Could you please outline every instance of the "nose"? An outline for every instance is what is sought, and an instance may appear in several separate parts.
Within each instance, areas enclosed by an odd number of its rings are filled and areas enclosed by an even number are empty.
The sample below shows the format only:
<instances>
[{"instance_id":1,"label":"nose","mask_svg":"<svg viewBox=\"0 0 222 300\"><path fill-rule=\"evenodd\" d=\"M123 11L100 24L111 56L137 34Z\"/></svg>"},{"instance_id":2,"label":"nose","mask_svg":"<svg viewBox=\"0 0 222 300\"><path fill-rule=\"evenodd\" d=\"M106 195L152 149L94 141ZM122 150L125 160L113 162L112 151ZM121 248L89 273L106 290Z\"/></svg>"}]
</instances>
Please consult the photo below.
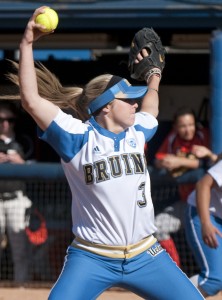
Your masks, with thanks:
<instances>
[{"instance_id":1,"label":"nose","mask_svg":"<svg viewBox=\"0 0 222 300\"><path fill-rule=\"evenodd\" d=\"M0 124L5 125L5 124L9 124L9 122L6 118L4 121L3 119L0 123Z\"/></svg>"},{"instance_id":2,"label":"nose","mask_svg":"<svg viewBox=\"0 0 222 300\"><path fill-rule=\"evenodd\" d=\"M138 103L136 102L132 105L136 108L138 108Z\"/></svg>"}]
</instances>

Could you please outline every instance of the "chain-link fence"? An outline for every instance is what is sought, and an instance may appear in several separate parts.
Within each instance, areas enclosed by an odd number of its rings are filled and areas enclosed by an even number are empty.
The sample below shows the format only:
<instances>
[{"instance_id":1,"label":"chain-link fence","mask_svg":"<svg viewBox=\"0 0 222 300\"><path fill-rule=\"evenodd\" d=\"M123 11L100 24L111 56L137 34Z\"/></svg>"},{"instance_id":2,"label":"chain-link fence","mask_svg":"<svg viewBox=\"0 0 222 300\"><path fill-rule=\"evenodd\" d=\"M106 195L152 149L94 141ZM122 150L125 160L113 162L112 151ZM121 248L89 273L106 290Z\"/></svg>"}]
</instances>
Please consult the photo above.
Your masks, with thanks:
<instances>
[{"instance_id":1,"label":"chain-link fence","mask_svg":"<svg viewBox=\"0 0 222 300\"><path fill-rule=\"evenodd\" d=\"M31 201L26 205L24 214L25 222L23 223L18 218L20 214L18 208L14 212L13 221L19 230L10 238L10 227L4 232L2 232L1 249L1 284L14 284L15 269L17 268L18 278L28 283L42 286L55 281L61 271L67 247L74 237L71 231L71 194L62 170L59 164L43 164L45 163L22 166L7 166L0 167L0 178L4 181L21 179L26 185L26 195ZM153 178L151 173L151 188L154 206L156 214L162 211L165 207L178 200L178 185L172 180ZM183 227L178 232L171 234L174 240L181 260L181 267L185 273L190 276L198 271L192 255L187 245ZM10 201L10 207L15 206L16 197L10 200L3 199L1 205L3 205ZM24 212L24 203L21 210ZM21 244L26 246L21 248ZM14 266L17 262L18 266ZM19 228L18 223L21 223Z\"/></svg>"}]
</instances>

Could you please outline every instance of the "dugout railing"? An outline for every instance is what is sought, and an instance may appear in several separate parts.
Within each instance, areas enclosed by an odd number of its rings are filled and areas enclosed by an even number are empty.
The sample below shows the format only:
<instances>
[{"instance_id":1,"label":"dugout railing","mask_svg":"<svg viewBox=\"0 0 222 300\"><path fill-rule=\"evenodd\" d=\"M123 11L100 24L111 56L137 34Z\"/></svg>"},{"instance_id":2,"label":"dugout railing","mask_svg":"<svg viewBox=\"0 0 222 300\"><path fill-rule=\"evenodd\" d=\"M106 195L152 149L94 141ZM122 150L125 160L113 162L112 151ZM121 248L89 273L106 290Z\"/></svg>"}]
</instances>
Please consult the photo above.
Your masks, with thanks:
<instances>
[{"instance_id":1,"label":"dugout railing","mask_svg":"<svg viewBox=\"0 0 222 300\"><path fill-rule=\"evenodd\" d=\"M30 218L27 226L30 230L32 236L29 244L31 251L27 252L30 258L29 263L30 276L27 284L33 284L39 286L49 285L55 281L62 267L67 247L73 239L73 235L71 231L71 194L60 163L31 163L23 165L0 164L0 180L4 181L13 180L21 180L25 183L27 196L31 199L32 203ZM168 177L164 177L160 178L151 172L151 190L155 211L160 212L172 199L176 199L178 186L176 182ZM179 252L183 271L189 276L197 272L197 268L192 255L187 245L183 228L173 235L173 237ZM6 239L6 243L1 244L1 253L0 285L5 286L14 284L13 279L13 264L11 254L10 244ZM46 232L39 230L44 222L46 226ZM43 234L42 237L37 234ZM34 241L37 237L37 242Z\"/></svg>"}]
</instances>

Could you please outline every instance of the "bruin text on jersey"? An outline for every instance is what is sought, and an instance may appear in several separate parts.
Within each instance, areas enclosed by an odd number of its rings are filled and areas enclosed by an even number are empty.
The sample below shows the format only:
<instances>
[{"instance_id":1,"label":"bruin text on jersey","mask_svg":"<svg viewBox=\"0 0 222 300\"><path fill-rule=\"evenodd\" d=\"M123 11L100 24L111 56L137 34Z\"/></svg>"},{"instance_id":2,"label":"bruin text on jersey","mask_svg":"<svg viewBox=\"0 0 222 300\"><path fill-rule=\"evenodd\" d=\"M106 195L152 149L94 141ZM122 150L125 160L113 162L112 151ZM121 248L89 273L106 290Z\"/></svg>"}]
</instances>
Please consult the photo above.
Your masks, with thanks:
<instances>
[{"instance_id":1,"label":"bruin text on jersey","mask_svg":"<svg viewBox=\"0 0 222 300\"><path fill-rule=\"evenodd\" d=\"M140 174L144 174L146 169L145 158L141 153L127 153L119 155L110 156L100 160L93 162L95 163L85 164L83 167L85 176L85 180L86 184L92 184L96 180L97 183L107 181L105 180L110 180L110 177L116 178L121 177L125 172L125 175Z\"/></svg>"}]
</instances>

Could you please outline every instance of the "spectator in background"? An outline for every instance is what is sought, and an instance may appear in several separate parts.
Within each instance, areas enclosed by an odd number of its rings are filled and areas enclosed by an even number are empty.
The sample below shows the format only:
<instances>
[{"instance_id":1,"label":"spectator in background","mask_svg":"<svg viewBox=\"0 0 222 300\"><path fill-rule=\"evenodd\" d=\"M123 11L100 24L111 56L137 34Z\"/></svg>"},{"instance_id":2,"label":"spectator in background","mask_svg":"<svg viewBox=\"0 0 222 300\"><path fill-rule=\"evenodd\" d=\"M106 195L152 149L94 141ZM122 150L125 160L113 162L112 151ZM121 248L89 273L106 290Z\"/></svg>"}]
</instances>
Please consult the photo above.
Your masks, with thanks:
<instances>
[{"instance_id":1,"label":"spectator in background","mask_svg":"<svg viewBox=\"0 0 222 300\"><path fill-rule=\"evenodd\" d=\"M31 208L31 201L25 194L25 183L17 180L0 180L0 240L1 244L0 251L0 259L2 256L2 251L7 241L9 242L11 251L14 271L14 279L16 283L20 284L28 280L29 255L28 250L28 240L25 231L28 216L26 215L27 209ZM15 131L16 122L18 115L18 111L12 102L4 101L0 101L0 166L5 163L14 164L25 164L25 154L22 146L18 141Z\"/></svg>"},{"instance_id":2,"label":"spectator in background","mask_svg":"<svg viewBox=\"0 0 222 300\"><path fill-rule=\"evenodd\" d=\"M156 154L155 166L160 170L160 174L165 174L167 173L174 178L178 183L179 200L166 207L162 213L157 214L155 222L157 227L157 237L164 248L170 253L172 258L180 265L180 259L174 242L170 234L178 231L183 223L184 211L187 195L194 189L195 183L204 173L206 162L207 164L206 158L197 158L192 151L194 145L209 146L209 139L207 131L203 127L198 126L195 114L191 108L185 107L181 107L175 112L173 123L173 128L163 142Z\"/></svg>"},{"instance_id":3,"label":"spectator in background","mask_svg":"<svg viewBox=\"0 0 222 300\"><path fill-rule=\"evenodd\" d=\"M196 188L189 196L187 202L188 202L186 214L186 235L189 246L193 253L200 270L199 274L192 277L191 280L200 290L206 299L217 300L222 299L222 219L222 157L218 158L218 160L196 184ZM212 153L210 150L204 147L196 147L194 151L203 158L204 153L214 161L217 159L217 155Z\"/></svg>"}]
</instances>

